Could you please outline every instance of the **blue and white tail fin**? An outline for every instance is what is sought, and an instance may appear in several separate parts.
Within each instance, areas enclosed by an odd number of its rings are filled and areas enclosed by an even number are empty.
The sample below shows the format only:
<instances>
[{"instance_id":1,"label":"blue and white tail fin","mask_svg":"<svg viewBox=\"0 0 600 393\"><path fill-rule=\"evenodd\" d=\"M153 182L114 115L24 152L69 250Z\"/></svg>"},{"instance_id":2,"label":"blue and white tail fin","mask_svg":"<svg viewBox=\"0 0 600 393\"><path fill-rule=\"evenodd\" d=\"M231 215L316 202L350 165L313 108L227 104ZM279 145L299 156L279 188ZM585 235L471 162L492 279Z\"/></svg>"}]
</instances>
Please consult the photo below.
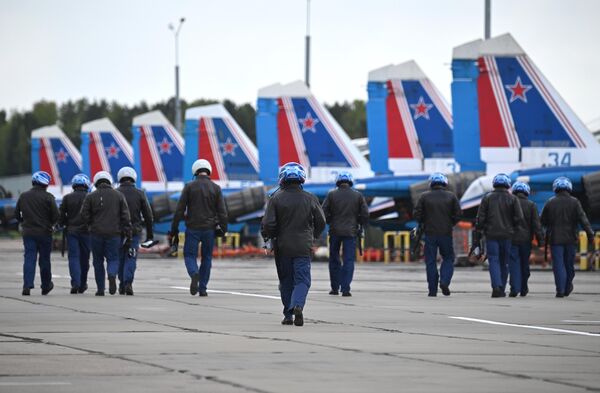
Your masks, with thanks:
<instances>
[{"instance_id":1,"label":"blue and white tail fin","mask_svg":"<svg viewBox=\"0 0 600 393\"><path fill-rule=\"evenodd\" d=\"M477 107L481 153L481 158L486 164L488 173L499 172L510 172L514 170L538 167L588 165L600 163L600 145L590 132L544 76L510 34L506 34L484 41L477 41L458 48L471 50L471 58L477 52ZM453 100L468 100L467 96L455 95L453 90ZM458 58L455 48L454 60Z\"/></svg>"},{"instance_id":2,"label":"blue and white tail fin","mask_svg":"<svg viewBox=\"0 0 600 393\"><path fill-rule=\"evenodd\" d=\"M292 161L301 163L307 170L310 182L331 182L340 170L350 171L356 177L366 177L372 175L368 162L352 142L346 133L326 109L317 101L303 81L297 81L286 85L276 84L259 90L258 95L256 125L261 165L260 172L261 179L270 184L277 182L278 168L285 163Z\"/></svg>"},{"instance_id":3,"label":"blue and white tail fin","mask_svg":"<svg viewBox=\"0 0 600 393\"><path fill-rule=\"evenodd\" d=\"M121 133L107 117L82 124L82 144L81 149L83 161L83 172L91 177L99 171L105 171L110 172L116 182L117 174L119 169L125 166L133 167L133 150L131 146Z\"/></svg>"},{"instance_id":4,"label":"blue and white tail fin","mask_svg":"<svg viewBox=\"0 0 600 393\"><path fill-rule=\"evenodd\" d=\"M70 140L58 126L55 125L39 128L31 132L31 150L32 172L42 170L50 174L52 179L48 190L56 196L60 196L65 192L71 191L65 186L69 186L74 175L82 172L82 159L80 153Z\"/></svg>"},{"instance_id":5,"label":"blue and white tail fin","mask_svg":"<svg viewBox=\"0 0 600 393\"><path fill-rule=\"evenodd\" d=\"M454 158L452 127L452 117L448 104L414 60L399 64L385 66L369 72L368 83L367 123L370 149L371 165L375 173L396 173L394 174L429 172L457 172L459 168Z\"/></svg>"},{"instance_id":6,"label":"blue and white tail fin","mask_svg":"<svg viewBox=\"0 0 600 393\"><path fill-rule=\"evenodd\" d=\"M184 143L183 138L161 111L153 111L134 117L133 122L133 145L135 160L135 168L138 174L138 185L151 192L158 191L174 191L182 189L184 180L183 171Z\"/></svg>"},{"instance_id":7,"label":"blue and white tail fin","mask_svg":"<svg viewBox=\"0 0 600 393\"><path fill-rule=\"evenodd\" d=\"M208 160L213 169L210 177L222 186L228 188L241 188L256 185L259 170L258 155L256 147L222 104L203 106L186 109L185 120L185 142L184 179L188 180L192 178L191 168L194 161L200 158Z\"/></svg>"}]
</instances>

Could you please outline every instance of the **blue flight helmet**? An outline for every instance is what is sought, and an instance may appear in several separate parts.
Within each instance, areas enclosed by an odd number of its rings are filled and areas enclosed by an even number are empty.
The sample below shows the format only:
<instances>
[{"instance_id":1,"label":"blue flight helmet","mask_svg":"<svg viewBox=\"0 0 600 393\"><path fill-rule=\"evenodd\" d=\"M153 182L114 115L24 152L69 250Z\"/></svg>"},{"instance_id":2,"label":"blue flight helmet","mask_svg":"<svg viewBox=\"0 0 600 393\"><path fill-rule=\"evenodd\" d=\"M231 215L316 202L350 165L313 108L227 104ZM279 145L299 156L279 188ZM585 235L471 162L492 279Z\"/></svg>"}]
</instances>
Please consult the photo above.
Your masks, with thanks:
<instances>
[{"instance_id":1,"label":"blue flight helmet","mask_svg":"<svg viewBox=\"0 0 600 393\"><path fill-rule=\"evenodd\" d=\"M48 186L50 183L51 179L51 175L44 171L38 171L32 174L32 184L35 185Z\"/></svg>"},{"instance_id":2,"label":"blue flight helmet","mask_svg":"<svg viewBox=\"0 0 600 393\"><path fill-rule=\"evenodd\" d=\"M73 189L77 186L81 186L85 187L89 189L91 185L90 180L88 176L82 173L78 174L76 174L71 181Z\"/></svg>"},{"instance_id":3,"label":"blue flight helmet","mask_svg":"<svg viewBox=\"0 0 600 393\"><path fill-rule=\"evenodd\" d=\"M297 167L305 173L305 171L302 165L296 162L289 162L285 164L279 169L278 180L280 186L283 182L284 178L284 173L285 169L293 167ZM306 175L303 177L306 178Z\"/></svg>"},{"instance_id":4,"label":"blue flight helmet","mask_svg":"<svg viewBox=\"0 0 600 393\"><path fill-rule=\"evenodd\" d=\"M296 182L302 184L306 181L306 174L303 167L300 165L288 165L286 164L281 172L280 177L280 183L289 183Z\"/></svg>"},{"instance_id":5,"label":"blue flight helmet","mask_svg":"<svg viewBox=\"0 0 600 393\"><path fill-rule=\"evenodd\" d=\"M513 194L522 193L529 197L530 194L530 189L529 185L523 182L516 181L512 186L512 192Z\"/></svg>"},{"instance_id":6,"label":"blue flight helmet","mask_svg":"<svg viewBox=\"0 0 600 393\"><path fill-rule=\"evenodd\" d=\"M433 186L440 185L446 187L448 186L448 179L444 174L437 172L431 175L429 179L430 185L430 187L435 187Z\"/></svg>"},{"instance_id":7,"label":"blue flight helmet","mask_svg":"<svg viewBox=\"0 0 600 393\"><path fill-rule=\"evenodd\" d=\"M511 188L511 181L509 176L503 173L498 173L493 179L493 187L496 188L503 187L507 189Z\"/></svg>"},{"instance_id":8,"label":"blue flight helmet","mask_svg":"<svg viewBox=\"0 0 600 393\"><path fill-rule=\"evenodd\" d=\"M342 171L337 174L335 181L336 186L338 186L343 183L346 183L352 186L354 182L353 177L351 173L346 171Z\"/></svg>"},{"instance_id":9,"label":"blue flight helmet","mask_svg":"<svg viewBox=\"0 0 600 393\"><path fill-rule=\"evenodd\" d=\"M571 193L573 188L572 183L569 178L562 176L554 180L553 185L553 190L555 193L565 190Z\"/></svg>"}]
</instances>

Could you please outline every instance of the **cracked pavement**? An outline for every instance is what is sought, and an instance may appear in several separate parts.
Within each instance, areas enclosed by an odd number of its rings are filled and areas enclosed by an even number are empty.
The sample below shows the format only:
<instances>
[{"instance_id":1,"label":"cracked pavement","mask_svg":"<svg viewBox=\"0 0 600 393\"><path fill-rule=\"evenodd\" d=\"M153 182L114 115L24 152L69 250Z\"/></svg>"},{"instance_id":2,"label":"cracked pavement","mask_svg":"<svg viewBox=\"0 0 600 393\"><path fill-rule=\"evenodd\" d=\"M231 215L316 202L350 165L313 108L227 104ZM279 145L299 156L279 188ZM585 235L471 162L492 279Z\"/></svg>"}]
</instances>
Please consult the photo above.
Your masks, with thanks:
<instances>
[{"instance_id":1,"label":"cracked pavement","mask_svg":"<svg viewBox=\"0 0 600 393\"><path fill-rule=\"evenodd\" d=\"M574 293L568 298L554 299L552 271L533 270L530 285L530 295L524 298L491 299L488 273L480 268L456 268L449 297L428 298L424 266L408 264L357 264L351 298L329 296L327 263L313 262L313 283L305 311L305 327L280 326L282 316L273 261L266 259L238 260L214 260L208 298L192 297L186 289L189 283L182 259L139 258L133 296L94 297L95 284L90 270L89 290L84 295L70 295L67 262L57 253L53 253L54 290L47 296L40 295L38 274L31 297L20 296L22 256L21 242L1 240L0 251L0 392L101 392L109 389L127 392L333 392L379 392L484 391L571 392L600 391L600 272L577 272ZM449 317L471 318L463 321Z\"/></svg>"}]
</instances>

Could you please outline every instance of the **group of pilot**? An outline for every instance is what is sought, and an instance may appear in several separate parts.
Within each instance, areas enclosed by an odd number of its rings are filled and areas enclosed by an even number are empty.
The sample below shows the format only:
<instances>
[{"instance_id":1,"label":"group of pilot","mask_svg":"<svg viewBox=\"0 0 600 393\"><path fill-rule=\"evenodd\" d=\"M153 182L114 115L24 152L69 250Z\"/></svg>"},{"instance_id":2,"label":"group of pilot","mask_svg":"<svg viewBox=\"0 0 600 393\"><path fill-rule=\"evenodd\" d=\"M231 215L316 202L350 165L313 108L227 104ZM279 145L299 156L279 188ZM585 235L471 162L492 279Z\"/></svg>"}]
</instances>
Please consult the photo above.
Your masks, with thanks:
<instances>
[{"instance_id":1,"label":"group of pilot","mask_svg":"<svg viewBox=\"0 0 600 393\"><path fill-rule=\"evenodd\" d=\"M147 237L143 244L153 244L153 218L145 192L136 187L137 174L133 168L125 167L118 171L119 188L114 189L111 175L103 171L96 173L92 185L85 174L77 174L72 181L73 191L64 197L58 210L54 197L46 191L52 179L48 173L41 171L32 174L32 189L20 195L16 208L16 216L22 227L24 254L22 294L26 296L34 286L36 263L39 257L42 296L53 290L50 257L53 231L59 226L66 231L72 295L86 292L90 250L92 255L98 296L104 296L106 274L111 296L117 292L117 277L119 294L132 295L138 248L144 223ZM260 232L274 254L284 317L281 324L303 326L303 312L311 282L311 263L314 243L329 224L329 272L332 295L350 296L357 248L369 218L368 207L362 195L353 188L353 178L349 172L340 172L336 178L336 188L329 192L322 205L315 196L303 189L307 174L302 165L291 161L279 169L279 186L268 200ZM578 225L582 226L591 242L594 234L579 201L571 196L572 185L569 179L560 176L553 183L554 196L545 204L540 220L535 203L527 199L531 189L523 182L512 183L506 174L497 174L493 180L493 191L485 195L478 210L473 237L486 251L493 297L506 297L506 285L510 284L509 297L526 296L528 292L529 262L533 237L541 247L546 239L551 248L557 297L568 296L573 290L574 266ZM185 219L184 261L190 280L191 295L207 296L215 238L224 235L227 230L227 213L221 187L209 179L213 168L208 160L198 159L192 166L194 180L186 184L179 199L168 237L170 243L177 242L180 221ZM448 178L440 172L430 176L430 190L422 194L415 207L413 215L424 235L424 252L429 296L436 297L438 288L448 297L454 267L453 228L461 218L462 212L456 195L448 189ZM442 260L439 273L437 265L438 250ZM202 259L198 266L198 248Z\"/></svg>"}]
</instances>

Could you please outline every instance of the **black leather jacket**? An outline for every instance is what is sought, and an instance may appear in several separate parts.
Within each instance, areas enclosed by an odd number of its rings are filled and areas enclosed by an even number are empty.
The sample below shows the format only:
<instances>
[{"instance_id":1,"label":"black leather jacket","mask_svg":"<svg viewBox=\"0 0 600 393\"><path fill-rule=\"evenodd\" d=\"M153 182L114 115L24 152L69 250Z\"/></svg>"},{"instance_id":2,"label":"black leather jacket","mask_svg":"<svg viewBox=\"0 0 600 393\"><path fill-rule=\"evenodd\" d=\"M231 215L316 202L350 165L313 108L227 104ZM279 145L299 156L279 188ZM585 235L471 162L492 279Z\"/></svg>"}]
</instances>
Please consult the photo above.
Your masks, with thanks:
<instances>
[{"instance_id":1,"label":"black leather jacket","mask_svg":"<svg viewBox=\"0 0 600 393\"><path fill-rule=\"evenodd\" d=\"M326 221L329 226L329 234L335 236L357 236L359 223L364 229L368 223L369 216L368 207L362 195L357 191L351 188L349 184L342 183L338 188L329 192L323 203L322 208L325 215Z\"/></svg>"},{"instance_id":2,"label":"black leather jacket","mask_svg":"<svg viewBox=\"0 0 600 393\"><path fill-rule=\"evenodd\" d=\"M21 194L17 202L15 210L15 216L22 226L23 236L51 236L54 224L58 221L59 214L55 199L53 195L47 192L44 186L34 185L31 189Z\"/></svg>"},{"instance_id":3,"label":"black leather jacket","mask_svg":"<svg viewBox=\"0 0 600 393\"><path fill-rule=\"evenodd\" d=\"M113 189L109 184L102 183L97 186L97 189L85 197L81 211L81 216L83 220L89 227L91 234L101 236L109 237L125 235L127 237L131 237L131 223L129 211L125 197L119 192Z\"/></svg>"},{"instance_id":4,"label":"black leather jacket","mask_svg":"<svg viewBox=\"0 0 600 393\"><path fill-rule=\"evenodd\" d=\"M142 230L142 217L146 228L146 235L148 239L153 239L153 218L151 209L144 191L136 188L134 183L125 181L116 189L124 195L129 209L132 227L132 235L139 235Z\"/></svg>"},{"instance_id":5,"label":"black leather jacket","mask_svg":"<svg viewBox=\"0 0 600 393\"><path fill-rule=\"evenodd\" d=\"M415 220L424 226L424 234L432 236L452 236L452 230L454 225L459 221L461 214L461 210L459 202L455 194L440 186L434 186L431 190L422 194L419 199L413 213Z\"/></svg>"},{"instance_id":6,"label":"black leather jacket","mask_svg":"<svg viewBox=\"0 0 600 393\"><path fill-rule=\"evenodd\" d=\"M563 244L576 244L578 240L578 225L582 226L589 239L593 238L594 234L588 219L580 203L576 198L571 196L567 191L559 191L556 195L547 201L542 211L541 221L549 236L549 243L554 245Z\"/></svg>"},{"instance_id":7,"label":"black leather jacket","mask_svg":"<svg viewBox=\"0 0 600 393\"><path fill-rule=\"evenodd\" d=\"M542 244L544 240L539 216L536 204L532 201L528 200L527 196L522 193L516 194L524 216L523 225L516 230L512 240L512 244L530 244L534 236L537 238L538 244Z\"/></svg>"},{"instance_id":8,"label":"black leather jacket","mask_svg":"<svg viewBox=\"0 0 600 393\"><path fill-rule=\"evenodd\" d=\"M476 221L476 229L484 233L487 239L494 240L503 240L512 239L519 226L523 225L523 212L516 196L509 193L507 189L503 188L497 188L484 196L478 210Z\"/></svg>"},{"instance_id":9,"label":"black leather jacket","mask_svg":"<svg viewBox=\"0 0 600 393\"><path fill-rule=\"evenodd\" d=\"M325 217L318 200L315 196L305 191L297 184L290 184L283 187L269 201L262 222L264 236L271 239L276 239L277 256L288 257L310 257L313 242L323 231L325 227Z\"/></svg>"},{"instance_id":10,"label":"black leather jacket","mask_svg":"<svg viewBox=\"0 0 600 393\"><path fill-rule=\"evenodd\" d=\"M84 234L88 233L88 228L82 218L80 213L83 202L88 193L87 187L81 186L83 187L76 187L74 191L64 196L60 206L60 219L59 221L60 225L65 226L68 232L75 233Z\"/></svg>"},{"instance_id":11,"label":"black leather jacket","mask_svg":"<svg viewBox=\"0 0 600 393\"><path fill-rule=\"evenodd\" d=\"M225 233L227 229L227 215L225 204L220 186L210 180L209 176L199 175L195 180L186 184L182 192L178 202L171 227L171 233L177 232L179 222L185 217L186 228L196 230L214 230L218 223Z\"/></svg>"}]
</instances>

